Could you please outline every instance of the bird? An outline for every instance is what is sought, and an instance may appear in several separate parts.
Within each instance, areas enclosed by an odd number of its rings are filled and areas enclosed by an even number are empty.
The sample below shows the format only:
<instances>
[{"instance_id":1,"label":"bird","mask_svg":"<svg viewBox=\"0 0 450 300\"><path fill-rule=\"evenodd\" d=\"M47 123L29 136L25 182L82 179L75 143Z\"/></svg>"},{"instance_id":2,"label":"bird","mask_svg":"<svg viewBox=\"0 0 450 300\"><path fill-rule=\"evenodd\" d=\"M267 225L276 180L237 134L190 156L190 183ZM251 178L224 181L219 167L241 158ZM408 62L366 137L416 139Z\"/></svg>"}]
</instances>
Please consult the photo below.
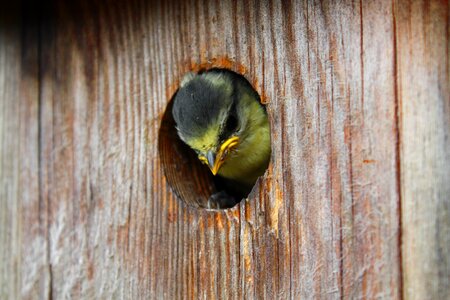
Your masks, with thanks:
<instances>
[{"instance_id":1,"label":"bird","mask_svg":"<svg viewBox=\"0 0 450 300\"><path fill-rule=\"evenodd\" d=\"M213 68L199 73L188 72L181 81L180 86L174 97L172 112L179 138L195 152L200 162L208 166L212 174L220 179L226 190L211 196L209 200L215 202L219 206L232 206L248 195L258 178L263 175L269 164L271 153L270 126L267 112L264 105L262 105L258 94L244 76L226 69ZM226 196L233 195L235 200L231 201Z\"/></svg>"}]
</instances>

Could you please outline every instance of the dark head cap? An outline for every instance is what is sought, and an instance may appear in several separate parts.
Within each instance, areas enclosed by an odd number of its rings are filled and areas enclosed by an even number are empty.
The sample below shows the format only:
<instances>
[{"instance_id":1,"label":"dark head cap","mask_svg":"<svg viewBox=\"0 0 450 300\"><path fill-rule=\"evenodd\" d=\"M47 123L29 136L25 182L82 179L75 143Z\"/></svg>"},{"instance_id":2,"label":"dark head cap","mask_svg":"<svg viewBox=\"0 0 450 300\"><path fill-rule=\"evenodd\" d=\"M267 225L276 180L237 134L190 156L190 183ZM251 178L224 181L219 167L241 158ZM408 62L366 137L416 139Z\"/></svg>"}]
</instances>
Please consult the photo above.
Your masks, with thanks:
<instances>
[{"instance_id":1,"label":"dark head cap","mask_svg":"<svg viewBox=\"0 0 450 300\"><path fill-rule=\"evenodd\" d=\"M175 96L172 112L180 137L185 141L202 136L205 132L213 127L220 126L222 119L226 117L227 112L232 103L232 84L225 78L220 75L205 74L197 75L189 74L188 80L183 80L182 85Z\"/></svg>"}]
</instances>

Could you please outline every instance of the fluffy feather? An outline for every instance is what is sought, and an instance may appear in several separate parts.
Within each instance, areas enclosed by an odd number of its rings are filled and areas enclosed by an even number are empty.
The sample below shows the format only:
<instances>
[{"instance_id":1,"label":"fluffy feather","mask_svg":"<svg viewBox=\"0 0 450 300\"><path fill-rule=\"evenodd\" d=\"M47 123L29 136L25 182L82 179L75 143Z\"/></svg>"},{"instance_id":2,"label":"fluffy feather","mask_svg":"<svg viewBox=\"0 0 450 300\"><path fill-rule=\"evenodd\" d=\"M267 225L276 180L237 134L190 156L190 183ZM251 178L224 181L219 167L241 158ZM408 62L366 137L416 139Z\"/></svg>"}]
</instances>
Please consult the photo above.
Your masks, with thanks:
<instances>
[{"instance_id":1,"label":"fluffy feather","mask_svg":"<svg viewBox=\"0 0 450 300\"><path fill-rule=\"evenodd\" d=\"M220 176L240 184L239 190L244 190L248 193L258 177L262 175L267 167L271 153L270 144L270 132L267 114L264 107L260 104L259 97L245 78L227 70L215 69L199 74L189 73L182 81L182 85L176 95L172 112L177 126L178 133L181 139L200 155L205 155L209 151L216 151L225 140L232 136L239 136L239 144L226 157L218 172ZM236 128L230 128L230 118L236 118Z\"/></svg>"}]
</instances>

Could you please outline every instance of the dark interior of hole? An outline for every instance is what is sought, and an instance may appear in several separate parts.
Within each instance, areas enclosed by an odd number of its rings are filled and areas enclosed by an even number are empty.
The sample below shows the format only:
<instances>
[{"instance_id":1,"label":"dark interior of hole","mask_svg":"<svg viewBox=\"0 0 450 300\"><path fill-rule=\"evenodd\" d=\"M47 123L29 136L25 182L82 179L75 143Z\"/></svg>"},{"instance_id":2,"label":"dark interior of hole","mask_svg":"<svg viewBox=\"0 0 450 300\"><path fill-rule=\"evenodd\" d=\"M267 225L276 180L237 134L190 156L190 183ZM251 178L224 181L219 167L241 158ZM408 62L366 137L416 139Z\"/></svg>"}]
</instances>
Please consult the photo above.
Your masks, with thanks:
<instances>
[{"instance_id":1,"label":"dark interior of hole","mask_svg":"<svg viewBox=\"0 0 450 300\"><path fill-rule=\"evenodd\" d=\"M195 207L208 208L228 208L233 206L249 195L247 194L240 194L229 188L230 184L223 180L218 176L213 176L208 167L201 163L196 153L179 138L175 126L175 122L172 115L173 100L176 94L175 93L165 110L160 128L158 146L161 163L167 180L173 192L183 201L188 205ZM244 80L249 84L243 76L239 75ZM199 73L206 71L202 69Z\"/></svg>"}]
</instances>

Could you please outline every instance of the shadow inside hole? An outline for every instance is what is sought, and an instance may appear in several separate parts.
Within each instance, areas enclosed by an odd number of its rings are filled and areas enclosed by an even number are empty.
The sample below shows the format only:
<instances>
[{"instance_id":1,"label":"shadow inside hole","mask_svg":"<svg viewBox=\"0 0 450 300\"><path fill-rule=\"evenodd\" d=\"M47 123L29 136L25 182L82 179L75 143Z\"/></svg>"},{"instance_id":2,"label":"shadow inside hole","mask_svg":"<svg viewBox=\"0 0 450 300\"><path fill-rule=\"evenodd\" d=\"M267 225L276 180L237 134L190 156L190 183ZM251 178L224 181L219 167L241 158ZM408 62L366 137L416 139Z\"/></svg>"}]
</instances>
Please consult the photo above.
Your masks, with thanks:
<instances>
[{"instance_id":1,"label":"shadow inside hole","mask_svg":"<svg viewBox=\"0 0 450 300\"><path fill-rule=\"evenodd\" d=\"M208 203L209 198L224 189L218 177L214 177L208 167L200 162L195 152L179 138L175 126L175 122L172 115L172 110L174 95L169 103L163 116L159 133L159 143L158 148L162 167L169 185L177 196L188 205L197 208L229 208L229 206L224 207L220 207L220 204L215 203L216 206L212 207ZM224 202L237 204L244 197L232 196L226 196L230 199Z\"/></svg>"}]
</instances>

